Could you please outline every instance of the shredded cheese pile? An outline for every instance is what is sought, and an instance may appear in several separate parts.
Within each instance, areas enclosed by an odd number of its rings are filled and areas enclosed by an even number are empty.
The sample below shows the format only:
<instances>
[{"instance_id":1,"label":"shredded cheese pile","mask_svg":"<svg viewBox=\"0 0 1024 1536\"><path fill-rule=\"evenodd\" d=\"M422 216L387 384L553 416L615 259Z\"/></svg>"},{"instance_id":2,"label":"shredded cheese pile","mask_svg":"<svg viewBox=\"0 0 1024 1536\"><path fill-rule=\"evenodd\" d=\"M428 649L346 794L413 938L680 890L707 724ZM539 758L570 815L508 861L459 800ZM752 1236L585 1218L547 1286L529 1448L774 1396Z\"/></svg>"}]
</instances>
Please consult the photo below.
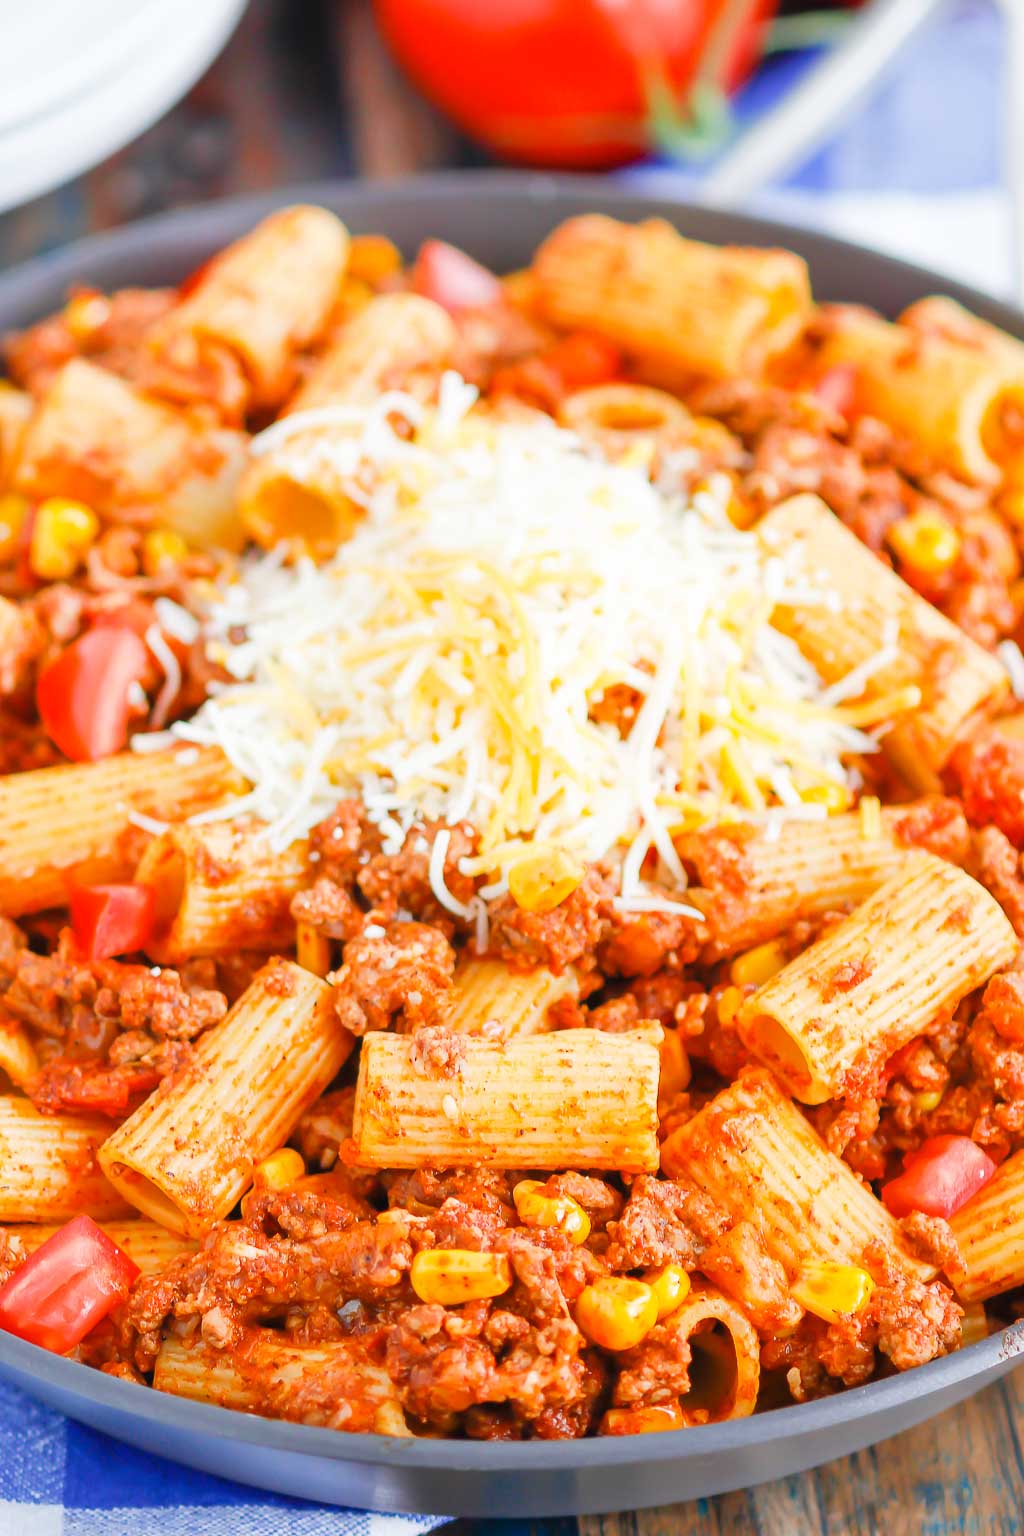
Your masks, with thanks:
<instances>
[{"instance_id":1,"label":"shredded cheese pile","mask_svg":"<svg viewBox=\"0 0 1024 1536\"><path fill-rule=\"evenodd\" d=\"M276 848L306 833L346 793L358 793L393 851L420 817L471 821L481 834L481 854L462 867L487 878L485 899L503 893L516 860L548 843L590 861L611 855L621 863L621 904L632 911L667 905L640 875L653 849L661 878L685 885L672 833L715 819L817 817L850 804L852 779L843 759L878 747L863 718L840 702L863 691L866 673L826 688L798 648L768 622L774 605L830 602L784 555L764 558L755 535L736 529L725 515L729 484L712 482L687 505L636 466L611 464L548 420L503 421L473 408L474 392L456 375L447 375L437 411L428 412L406 395L388 394L369 411L318 412L312 448L308 420L291 417L271 428L255 446L285 461L294 438L294 474L307 480L325 460L350 475L366 516L328 564L287 563L280 551L250 559L205 621L209 652L230 674L192 719L173 726L174 736L220 747L254 787L250 794L204 817L253 813L267 822ZM609 689L636 702L624 734L600 715ZM408 437L391 429L397 414L411 425ZM432 874L443 888L443 856Z\"/></svg>"}]
</instances>

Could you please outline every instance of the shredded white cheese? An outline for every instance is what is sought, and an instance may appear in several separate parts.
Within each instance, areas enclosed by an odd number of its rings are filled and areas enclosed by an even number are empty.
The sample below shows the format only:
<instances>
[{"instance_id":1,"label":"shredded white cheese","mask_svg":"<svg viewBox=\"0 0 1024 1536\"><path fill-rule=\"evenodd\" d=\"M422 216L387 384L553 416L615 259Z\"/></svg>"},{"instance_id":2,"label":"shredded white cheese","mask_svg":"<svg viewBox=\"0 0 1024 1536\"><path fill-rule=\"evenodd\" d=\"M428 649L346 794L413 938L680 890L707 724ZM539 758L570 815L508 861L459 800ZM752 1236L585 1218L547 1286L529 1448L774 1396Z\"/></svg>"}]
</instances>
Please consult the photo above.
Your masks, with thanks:
<instances>
[{"instance_id":1,"label":"shredded white cheese","mask_svg":"<svg viewBox=\"0 0 1024 1536\"><path fill-rule=\"evenodd\" d=\"M267 822L276 848L305 833L346 793L359 793L392 852L418 817L471 821L481 834L481 854L460 866L487 879L484 900L506 891L508 872L534 841L558 845L587 860L621 859L621 904L627 909L696 911L650 887L650 874L676 890L686 883L672 836L709 820L817 816L851 799L847 756L877 749L875 737L845 723L836 707L890 659L886 651L828 690L794 643L768 622L775 603L829 602L833 597L783 549L766 559L756 537L733 527L725 512L729 483L713 481L688 506L636 468L612 465L547 420L505 422L471 410L474 391L450 374L435 413L392 393L367 410L329 411L275 425L255 444L307 484L325 463L359 478L367 515L327 564L288 563L282 551L248 559L205 620L208 651L235 680L211 694L194 719L173 726L174 736L220 747L254 789L203 820L249 811ZM437 900L484 931L486 911L457 902L443 880L448 837L433 842L430 874ZM624 734L601 713L609 691L626 689L634 710ZM412 437L395 434L388 413L412 424Z\"/></svg>"}]
</instances>

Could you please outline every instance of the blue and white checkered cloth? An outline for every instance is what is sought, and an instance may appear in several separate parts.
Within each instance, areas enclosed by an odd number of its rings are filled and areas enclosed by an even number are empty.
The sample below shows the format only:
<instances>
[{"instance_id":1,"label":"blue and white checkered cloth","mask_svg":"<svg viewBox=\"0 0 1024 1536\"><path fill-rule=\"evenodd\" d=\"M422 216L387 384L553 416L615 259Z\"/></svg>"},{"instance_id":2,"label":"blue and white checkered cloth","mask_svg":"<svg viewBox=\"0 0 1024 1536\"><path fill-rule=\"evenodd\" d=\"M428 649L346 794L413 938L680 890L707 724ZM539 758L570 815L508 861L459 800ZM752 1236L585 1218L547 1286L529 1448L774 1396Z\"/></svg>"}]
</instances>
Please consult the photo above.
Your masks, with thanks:
<instances>
[{"instance_id":1,"label":"blue and white checkered cloth","mask_svg":"<svg viewBox=\"0 0 1024 1536\"><path fill-rule=\"evenodd\" d=\"M0 1536L174 1536L415 1536L444 1522L441 1516L376 1515L364 1511L329 1508L247 1488L172 1463L120 1444L33 1402L15 1389L0 1383Z\"/></svg>"},{"instance_id":2,"label":"blue and white checkered cloth","mask_svg":"<svg viewBox=\"0 0 1024 1536\"><path fill-rule=\"evenodd\" d=\"M1009 271L1008 220L1000 179L996 106L993 87L1002 65L999 21L987 0L959 0L909 50L855 122L762 205L782 217L820 225L854 239L881 240L897 252L999 292ZM331 1509L252 1490L165 1462L71 1422L0 1383L0 1536L240 1536L410 1536L443 1523L438 1517L391 1516ZM755 115L785 90L803 66L799 58L783 57L763 69L742 95L740 113ZM685 194L687 177L667 168L651 167L628 172L632 182Z\"/></svg>"}]
</instances>

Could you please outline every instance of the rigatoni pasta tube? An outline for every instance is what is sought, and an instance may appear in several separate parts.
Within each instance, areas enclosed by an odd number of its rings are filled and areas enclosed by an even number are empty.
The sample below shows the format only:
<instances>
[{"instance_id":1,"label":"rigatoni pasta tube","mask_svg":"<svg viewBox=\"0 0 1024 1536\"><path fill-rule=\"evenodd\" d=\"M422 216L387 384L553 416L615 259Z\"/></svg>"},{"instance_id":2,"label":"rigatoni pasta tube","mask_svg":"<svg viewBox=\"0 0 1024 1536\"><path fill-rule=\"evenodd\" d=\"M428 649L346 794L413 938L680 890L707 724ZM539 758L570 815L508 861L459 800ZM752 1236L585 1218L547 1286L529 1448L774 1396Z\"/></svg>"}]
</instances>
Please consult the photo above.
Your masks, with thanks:
<instances>
[{"instance_id":1,"label":"rigatoni pasta tube","mask_svg":"<svg viewBox=\"0 0 1024 1536\"><path fill-rule=\"evenodd\" d=\"M136 882L151 886L156 894L156 918L147 953L158 962L175 965L191 957L217 955L240 949L275 951L291 948L295 941L295 923L289 912L291 899L308 879L308 845L303 839L276 853L268 845L263 824L250 821L223 821L194 826L179 824L152 840L135 873Z\"/></svg>"},{"instance_id":2,"label":"rigatoni pasta tube","mask_svg":"<svg viewBox=\"0 0 1024 1536\"><path fill-rule=\"evenodd\" d=\"M681 1307L663 1325L672 1342L685 1343L691 1351L690 1390L679 1399L685 1425L690 1426L746 1417L754 1412L759 1388L760 1344L755 1329L740 1307L713 1287L698 1282Z\"/></svg>"},{"instance_id":3,"label":"rigatoni pasta tube","mask_svg":"<svg viewBox=\"0 0 1024 1536\"><path fill-rule=\"evenodd\" d=\"M351 494L359 455L355 441L338 443L345 422L298 422L298 413L372 407L388 388L413 388L425 380L432 392L457 340L453 320L439 305L411 293L378 296L347 322L292 401L281 423L258 441L238 493L241 514L250 537L267 549L289 538L318 558L328 555L352 532L365 509Z\"/></svg>"},{"instance_id":4,"label":"rigatoni pasta tube","mask_svg":"<svg viewBox=\"0 0 1024 1536\"><path fill-rule=\"evenodd\" d=\"M97 1150L110 1130L110 1122L77 1117L41 1115L25 1097L0 1096L0 1223L54 1223L85 1213L98 1220L125 1215L132 1209L106 1178L97 1160Z\"/></svg>"},{"instance_id":5,"label":"rigatoni pasta tube","mask_svg":"<svg viewBox=\"0 0 1024 1536\"><path fill-rule=\"evenodd\" d=\"M588 328L615 341L631 355L639 375L653 382L672 382L689 374L719 378L761 372L766 362L796 339L812 301L806 264L788 251L711 246L684 238L667 222L655 219L631 226L594 213L570 219L557 228L536 252L532 268L536 308L545 319L562 328Z\"/></svg>"},{"instance_id":6,"label":"rigatoni pasta tube","mask_svg":"<svg viewBox=\"0 0 1024 1536\"><path fill-rule=\"evenodd\" d=\"M876 1065L924 1031L928 1025L1013 959L1019 945L1013 929L995 898L964 871L932 855L918 852L848 918L796 957L743 1004L735 1021L744 1044L773 1070L785 1086L803 1102L817 1104L844 1094L853 1070Z\"/></svg>"},{"instance_id":7,"label":"rigatoni pasta tube","mask_svg":"<svg viewBox=\"0 0 1024 1536\"><path fill-rule=\"evenodd\" d=\"M205 376L221 374L233 362L241 375L239 393L216 400L231 417L279 406L294 383L297 356L322 335L338 297L348 255L348 234L342 222L325 208L299 205L276 211L210 262L187 297L149 331L146 341L153 360L153 385L186 399L200 395Z\"/></svg>"},{"instance_id":8,"label":"rigatoni pasta tube","mask_svg":"<svg viewBox=\"0 0 1024 1536\"><path fill-rule=\"evenodd\" d=\"M952 298L935 295L916 301L898 316L899 325L922 335L931 335L982 352L988 357L1006 361L1024 377L1024 342L973 314Z\"/></svg>"},{"instance_id":9,"label":"rigatoni pasta tube","mask_svg":"<svg viewBox=\"0 0 1024 1536\"><path fill-rule=\"evenodd\" d=\"M0 379L0 492L5 491L16 464L25 427L32 413L32 400L29 394Z\"/></svg>"},{"instance_id":10,"label":"rigatoni pasta tube","mask_svg":"<svg viewBox=\"0 0 1024 1536\"><path fill-rule=\"evenodd\" d=\"M39 1064L35 1049L28 1031L0 1005L0 1073L4 1074L13 1086L27 1090L39 1070Z\"/></svg>"},{"instance_id":11,"label":"rigatoni pasta tube","mask_svg":"<svg viewBox=\"0 0 1024 1536\"><path fill-rule=\"evenodd\" d=\"M434 1074L416 1036L371 1033L363 1041L353 1123L354 1162L364 1167L401 1168L482 1165L511 1168L651 1170L657 1166L657 1108L660 1026L617 1034L579 1028L497 1042L469 1036L443 1074Z\"/></svg>"},{"instance_id":12,"label":"rigatoni pasta tube","mask_svg":"<svg viewBox=\"0 0 1024 1536\"><path fill-rule=\"evenodd\" d=\"M336 1021L327 984L291 962L277 959L265 966L222 1021L201 1037L191 1062L168 1090L151 1095L105 1143L100 1161L112 1183L143 1213L186 1235L200 1235L225 1216L251 1181L254 1165L283 1144L304 1109L322 1093L350 1053L354 1040Z\"/></svg>"},{"instance_id":13,"label":"rigatoni pasta tube","mask_svg":"<svg viewBox=\"0 0 1024 1536\"><path fill-rule=\"evenodd\" d=\"M855 371L858 408L886 422L921 449L933 462L973 481L991 482L999 478L998 460L1003 452L1001 418L1006 407L1024 408L1024 361L1007 349L986 349L890 322L867 310L840 307L831 313L831 324L815 363L821 370L850 365Z\"/></svg>"},{"instance_id":14,"label":"rigatoni pasta tube","mask_svg":"<svg viewBox=\"0 0 1024 1536\"><path fill-rule=\"evenodd\" d=\"M579 997L579 978L570 967L558 975L541 966L527 971L514 971L502 960L468 960L456 972L448 998L444 1022L447 1027L460 1033L485 1036L493 1040L542 1033L552 1028L549 1010L553 1004L564 999L574 1000Z\"/></svg>"},{"instance_id":15,"label":"rigatoni pasta tube","mask_svg":"<svg viewBox=\"0 0 1024 1536\"><path fill-rule=\"evenodd\" d=\"M232 1353L172 1337L165 1338L155 1363L153 1387L183 1397L274 1418L291 1419L341 1431L409 1435L395 1386L385 1368L371 1359L364 1344L355 1338L317 1345L294 1345L270 1329L251 1329L240 1351Z\"/></svg>"},{"instance_id":16,"label":"rigatoni pasta tube","mask_svg":"<svg viewBox=\"0 0 1024 1536\"><path fill-rule=\"evenodd\" d=\"M220 749L188 745L150 754L125 753L92 763L56 766L0 777L0 915L15 916L67 904L71 883L86 884L130 879L147 835L133 820L134 815L162 822L176 820L212 806L240 788L242 782Z\"/></svg>"},{"instance_id":17,"label":"rigatoni pasta tube","mask_svg":"<svg viewBox=\"0 0 1024 1536\"><path fill-rule=\"evenodd\" d=\"M681 857L694 873L686 898L706 913L711 936L703 957L710 961L728 957L787 931L796 922L816 918L864 900L904 865L913 848L901 839L900 826L911 821L913 805L882 808L879 832L870 829L859 810L814 822L788 821L772 837L756 827L739 823L697 831L675 839Z\"/></svg>"},{"instance_id":18,"label":"rigatoni pasta tube","mask_svg":"<svg viewBox=\"0 0 1024 1536\"><path fill-rule=\"evenodd\" d=\"M190 417L148 396L108 371L80 359L62 367L25 428L13 487L30 498L64 496L83 501L105 518L135 525L166 524L194 544L239 548L243 537L235 503L237 485L245 463L246 436Z\"/></svg>"},{"instance_id":19,"label":"rigatoni pasta tube","mask_svg":"<svg viewBox=\"0 0 1024 1536\"><path fill-rule=\"evenodd\" d=\"M895 660L871 673L863 698L869 702L918 688L921 700L912 707L904 700L883 738L884 748L910 783L922 790L938 789L938 774L973 717L993 708L1007 696L1009 683L1004 666L929 604L863 546L815 495L800 495L775 508L757 526L762 545L769 556L797 549L804 580L822 591L822 601L776 606L771 623L792 637L828 683L836 682L855 668L875 661L890 645L896 649Z\"/></svg>"},{"instance_id":20,"label":"rigatoni pasta tube","mask_svg":"<svg viewBox=\"0 0 1024 1536\"><path fill-rule=\"evenodd\" d=\"M949 1219L960 1253L947 1264L947 1273L959 1296L968 1301L980 1301L1024 1284L1024 1151L1018 1151L1001 1164L990 1181Z\"/></svg>"},{"instance_id":21,"label":"rigatoni pasta tube","mask_svg":"<svg viewBox=\"0 0 1024 1536\"><path fill-rule=\"evenodd\" d=\"M912 1256L894 1219L847 1164L833 1154L768 1071L750 1069L663 1142L661 1171L670 1178L687 1180L704 1191L735 1222L746 1220L755 1212L759 1232L767 1248L793 1279L807 1262L826 1260L862 1265L869 1245L881 1243L895 1261L919 1278L931 1278L936 1270Z\"/></svg>"},{"instance_id":22,"label":"rigatoni pasta tube","mask_svg":"<svg viewBox=\"0 0 1024 1536\"><path fill-rule=\"evenodd\" d=\"M100 1223L103 1230L133 1261L144 1275L157 1274L164 1270L177 1258L195 1251L198 1244L153 1221L137 1217L120 1220L106 1219ZM60 1226L41 1226L14 1227L7 1229L17 1234L30 1254L59 1230Z\"/></svg>"}]
</instances>

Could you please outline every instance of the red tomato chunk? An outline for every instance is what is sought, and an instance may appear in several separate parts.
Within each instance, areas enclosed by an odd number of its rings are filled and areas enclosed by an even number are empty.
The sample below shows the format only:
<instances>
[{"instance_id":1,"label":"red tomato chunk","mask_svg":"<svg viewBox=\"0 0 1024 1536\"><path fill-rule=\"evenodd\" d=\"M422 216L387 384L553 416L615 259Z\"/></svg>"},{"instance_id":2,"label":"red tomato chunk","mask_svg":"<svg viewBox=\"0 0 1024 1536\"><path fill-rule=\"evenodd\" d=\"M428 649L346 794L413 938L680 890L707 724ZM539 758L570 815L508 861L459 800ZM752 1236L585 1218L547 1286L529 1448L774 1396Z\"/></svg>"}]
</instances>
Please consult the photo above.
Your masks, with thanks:
<instances>
[{"instance_id":1,"label":"red tomato chunk","mask_svg":"<svg viewBox=\"0 0 1024 1536\"><path fill-rule=\"evenodd\" d=\"M884 1204L894 1216L901 1217L915 1211L948 1219L991 1179L996 1170L996 1163L969 1137L958 1135L941 1135L926 1139L918 1150L907 1154L903 1173L885 1185L881 1191Z\"/></svg>"},{"instance_id":2,"label":"red tomato chunk","mask_svg":"<svg viewBox=\"0 0 1024 1536\"><path fill-rule=\"evenodd\" d=\"M421 246L413 271L413 286L416 292L454 313L466 309L484 308L501 302L504 294L499 280L488 270L459 249L440 240L428 240Z\"/></svg>"},{"instance_id":3,"label":"red tomato chunk","mask_svg":"<svg viewBox=\"0 0 1024 1536\"><path fill-rule=\"evenodd\" d=\"M143 641L129 628L100 627L83 634L43 669L38 678L36 696L40 720L53 743L73 761L93 761L116 753L125 745L130 714L132 683L140 683L149 665L149 653Z\"/></svg>"},{"instance_id":4,"label":"red tomato chunk","mask_svg":"<svg viewBox=\"0 0 1024 1536\"><path fill-rule=\"evenodd\" d=\"M125 1297L140 1271L131 1259L87 1216L78 1216L47 1240L0 1290L0 1329L62 1355L75 1347Z\"/></svg>"},{"instance_id":5,"label":"red tomato chunk","mask_svg":"<svg viewBox=\"0 0 1024 1536\"><path fill-rule=\"evenodd\" d=\"M155 894L151 887L139 884L124 883L79 887L72 891L70 899L71 922L76 944L86 959L100 960L144 949L152 933L155 911Z\"/></svg>"}]
</instances>

